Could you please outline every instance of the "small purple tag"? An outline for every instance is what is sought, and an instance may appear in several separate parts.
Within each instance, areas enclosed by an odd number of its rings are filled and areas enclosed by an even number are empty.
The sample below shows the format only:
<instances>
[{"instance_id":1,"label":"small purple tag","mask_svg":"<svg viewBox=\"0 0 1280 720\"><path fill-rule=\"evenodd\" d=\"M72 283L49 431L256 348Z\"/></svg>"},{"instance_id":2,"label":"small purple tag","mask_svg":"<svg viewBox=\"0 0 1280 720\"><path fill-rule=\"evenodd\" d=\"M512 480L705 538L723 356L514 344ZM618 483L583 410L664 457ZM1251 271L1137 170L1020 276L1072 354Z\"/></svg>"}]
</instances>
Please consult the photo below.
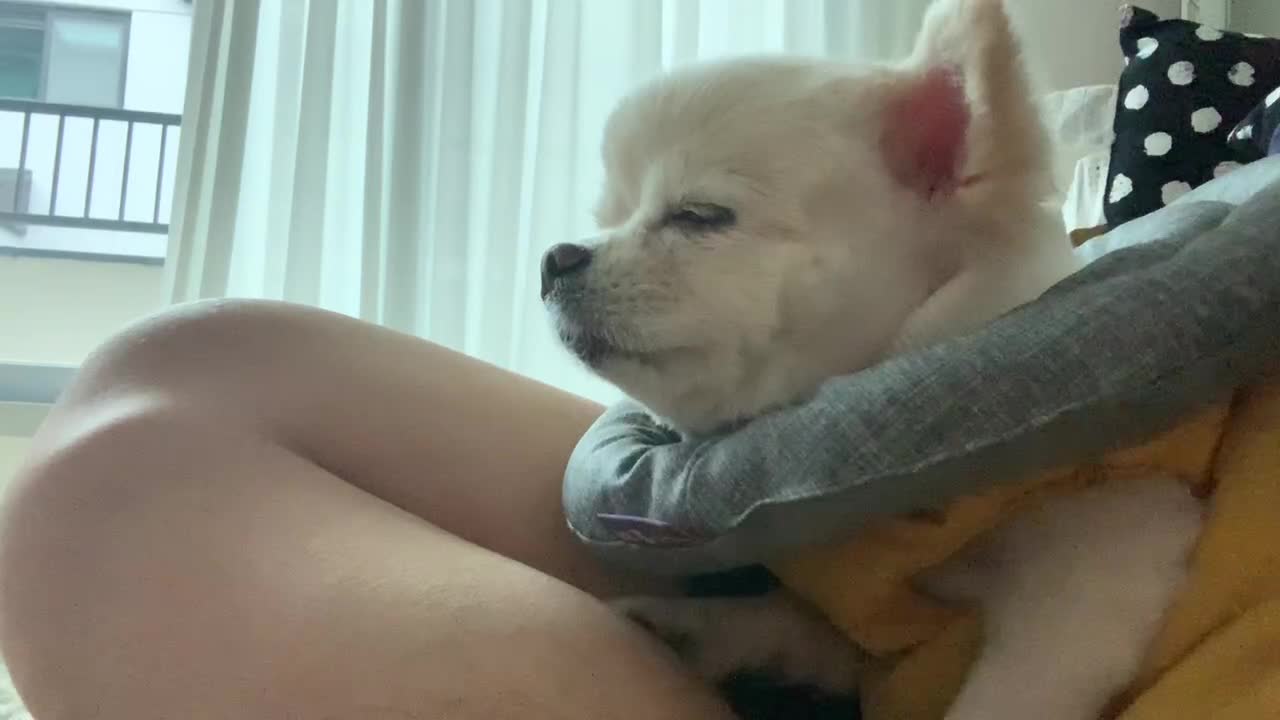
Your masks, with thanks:
<instances>
[{"instance_id":1,"label":"small purple tag","mask_svg":"<svg viewBox=\"0 0 1280 720\"><path fill-rule=\"evenodd\" d=\"M608 529L616 539L629 544L664 547L687 547L704 543L709 537L655 519L626 515L600 513L596 516L600 523Z\"/></svg>"}]
</instances>

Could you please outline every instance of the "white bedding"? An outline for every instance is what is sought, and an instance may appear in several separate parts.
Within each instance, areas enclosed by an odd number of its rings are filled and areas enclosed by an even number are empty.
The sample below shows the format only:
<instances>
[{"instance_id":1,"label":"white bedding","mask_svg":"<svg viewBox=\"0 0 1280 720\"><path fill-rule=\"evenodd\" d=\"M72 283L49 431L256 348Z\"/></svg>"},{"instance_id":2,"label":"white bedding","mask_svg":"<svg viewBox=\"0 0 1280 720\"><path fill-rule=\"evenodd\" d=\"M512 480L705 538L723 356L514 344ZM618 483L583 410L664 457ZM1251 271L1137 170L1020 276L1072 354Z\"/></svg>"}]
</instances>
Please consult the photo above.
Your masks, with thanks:
<instances>
[{"instance_id":1,"label":"white bedding","mask_svg":"<svg viewBox=\"0 0 1280 720\"><path fill-rule=\"evenodd\" d=\"M24 709L13 687L8 673L4 665L0 663L0 720L32 720L32 716Z\"/></svg>"},{"instance_id":2,"label":"white bedding","mask_svg":"<svg viewBox=\"0 0 1280 720\"><path fill-rule=\"evenodd\" d=\"M1103 215L1103 195L1111 145L1114 139L1113 123L1117 94L1116 85L1091 85L1046 94L1040 101L1041 113L1049 132L1053 155L1053 176L1055 195L1047 202L1060 209L1067 231L1096 227L1105 223Z\"/></svg>"}]
</instances>

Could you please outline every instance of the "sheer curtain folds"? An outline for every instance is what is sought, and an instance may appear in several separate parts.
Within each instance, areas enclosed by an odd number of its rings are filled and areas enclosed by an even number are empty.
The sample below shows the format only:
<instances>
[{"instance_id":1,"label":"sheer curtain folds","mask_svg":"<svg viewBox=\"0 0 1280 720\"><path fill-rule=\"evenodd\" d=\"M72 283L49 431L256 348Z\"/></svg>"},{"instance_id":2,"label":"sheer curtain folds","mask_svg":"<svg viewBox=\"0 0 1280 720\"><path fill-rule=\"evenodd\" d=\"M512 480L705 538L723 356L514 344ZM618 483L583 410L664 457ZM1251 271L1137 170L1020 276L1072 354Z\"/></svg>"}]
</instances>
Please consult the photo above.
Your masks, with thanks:
<instances>
[{"instance_id":1,"label":"sheer curtain folds","mask_svg":"<svg viewBox=\"0 0 1280 720\"><path fill-rule=\"evenodd\" d=\"M597 149L605 118L615 100L637 82L677 64L734 54L783 51L873 60L906 52L928 0L431 0L199 0L197 9L167 273L170 301L228 296L273 298L319 306L419 335L504 367L597 399L612 399L611 391L577 367L553 340L537 296L538 257L549 245L591 233L590 212L601 177Z\"/></svg>"}]
</instances>

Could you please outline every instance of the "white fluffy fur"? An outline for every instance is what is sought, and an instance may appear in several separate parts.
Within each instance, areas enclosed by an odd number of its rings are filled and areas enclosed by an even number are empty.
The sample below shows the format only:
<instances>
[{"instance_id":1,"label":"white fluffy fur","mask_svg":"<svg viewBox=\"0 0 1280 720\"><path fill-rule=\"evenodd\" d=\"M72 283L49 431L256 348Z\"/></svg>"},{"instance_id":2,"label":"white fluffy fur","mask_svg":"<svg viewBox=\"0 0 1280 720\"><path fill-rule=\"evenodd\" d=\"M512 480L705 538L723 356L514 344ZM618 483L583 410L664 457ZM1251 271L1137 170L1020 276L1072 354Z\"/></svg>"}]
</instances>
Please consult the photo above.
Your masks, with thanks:
<instances>
[{"instance_id":1,"label":"white fluffy fur","mask_svg":"<svg viewBox=\"0 0 1280 720\"><path fill-rule=\"evenodd\" d=\"M610 119L603 148L608 180L597 213L603 232L585 269L555 286L547 301L562 337L598 372L685 433L700 433L804 399L827 378L860 370L897 352L975 329L1077 269L1062 227L1039 203L1048 181L1046 142L1010 23L999 0L939 0L928 14L915 52L901 64L861 68L808 58L747 58L695 66L659 78L625 98ZM1185 574L1185 557L1198 533L1202 508L1170 477L1090 492L1022 515L928 578L928 587L946 597L973 599L985 608L988 636L982 657L949 717L953 720L1019 718L1087 720L1125 686ZM851 647L812 641L813 618L800 618L785 597L770 602L717 600L714 613L694 601L630 600L627 610L696 639L699 669L713 677L730 667L785 657L790 674L823 678L854 661ZM894 109L938 72L954 74L967 120L954 186L940 193L922 192L896 174L899 131L917 120ZM673 213L709 203L733 210L734 222L699 228L671 220ZM793 614L792 620L762 620L768 613Z\"/></svg>"}]
</instances>

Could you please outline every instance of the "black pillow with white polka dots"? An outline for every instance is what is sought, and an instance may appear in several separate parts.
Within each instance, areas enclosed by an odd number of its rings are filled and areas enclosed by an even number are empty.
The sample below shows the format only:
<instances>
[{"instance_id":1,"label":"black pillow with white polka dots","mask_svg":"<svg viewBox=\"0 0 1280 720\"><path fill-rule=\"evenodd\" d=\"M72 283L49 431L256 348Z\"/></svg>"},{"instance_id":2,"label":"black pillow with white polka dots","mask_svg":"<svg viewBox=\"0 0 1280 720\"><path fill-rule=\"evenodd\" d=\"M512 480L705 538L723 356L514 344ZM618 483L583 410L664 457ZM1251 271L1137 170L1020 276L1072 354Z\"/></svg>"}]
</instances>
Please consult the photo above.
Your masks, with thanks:
<instances>
[{"instance_id":1,"label":"black pillow with white polka dots","mask_svg":"<svg viewBox=\"0 0 1280 720\"><path fill-rule=\"evenodd\" d=\"M1277 86L1231 132L1228 143L1235 151L1252 159L1259 159L1271 155L1280 155L1280 86Z\"/></svg>"},{"instance_id":2,"label":"black pillow with white polka dots","mask_svg":"<svg viewBox=\"0 0 1280 720\"><path fill-rule=\"evenodd\" d=\"M1280 40L1220 30L1186 20L1164 20L1142 7L1124 6L1119 40L1126 64L1118 82L1118 97L1104 207L1107 223L1111 228L1154 211L1191 189L1256 158L1254 152L1242 152L1228 143L1228 135L1280 81Z\"/></svg>"}]
</instances>

